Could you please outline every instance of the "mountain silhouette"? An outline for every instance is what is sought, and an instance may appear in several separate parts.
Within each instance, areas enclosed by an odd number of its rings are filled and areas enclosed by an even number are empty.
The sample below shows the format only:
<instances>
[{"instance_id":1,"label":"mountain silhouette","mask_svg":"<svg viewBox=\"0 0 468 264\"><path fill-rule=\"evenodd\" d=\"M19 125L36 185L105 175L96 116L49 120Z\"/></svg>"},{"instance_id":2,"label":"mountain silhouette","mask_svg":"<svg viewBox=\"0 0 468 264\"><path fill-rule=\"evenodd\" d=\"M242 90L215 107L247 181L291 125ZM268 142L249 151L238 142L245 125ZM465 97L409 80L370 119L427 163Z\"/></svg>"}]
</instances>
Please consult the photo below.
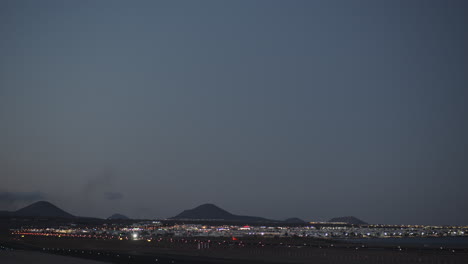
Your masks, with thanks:
<instances>
[{"instance_id":1,"label":"mountain silhouette","mask_svg":"<svg viewBox=\"0 0 468 264\"><path fill-rule=\"evenodd\" d=\"M117 214L114 214L107 218L109 220L126 220L131 219L126 216L121 214L115 213Z\"/></svg>"},{"instance_id":2,"label":"mountain silhouette","mask_svg":"<svg viewBox=\"0 0 468 264\"><path fill-rule=\"evenodd\" d=\"M298 224L305 223L307 222L299 218L289 218L287 219L283 222L288 223L293 223Z\"/></svg>"},{"instance_id":3,"label":"mountain silhouette","mask_svg":"<svg viewBox=\"0 0 468 264\"><path fill-rule=\"evenodd\" d=\"M0 211L0 216L8 216L12 213L11 212L7 211Z\"/></svg>"},{"instance_id":4,"label":"mountain silhouette","mask_svg":"<svg viewBox=\"0 0 468 264\"><path fill-rule=\"evenodd\" d=\"M235 215L213 204L204 204L192 209L185 210L179 214L170 219L179 219L202 220L216 220L233 221L256 222L275 222L275 221L260 217L248 216Z\"/></svg>"},{"instance_id":5,"label":"mountain silhouette","mask_svg":"<svg viewBox=\"0 0 468 264\"><path fill-rule=\"evenodd\" d=\"M12 212L10 212L10 215L15 216L20 216L41 217L49 217L70 218L74 218L74 216L68 213L49 202L45 201L40 201L32 204L16 211Z\"/></svg>"},{"instance_id":6,"label":"mountain silhouette","mask_svg":"<svg viewBox=\"0 0 468 264\"><path fill-rule=\"evenodd\" d=\"M338 217L330 219L329 222L344 222L349 224L358 225L365 225L369 224L353 216L346 216L344 217Z\"/></svg>"}]
</instances>

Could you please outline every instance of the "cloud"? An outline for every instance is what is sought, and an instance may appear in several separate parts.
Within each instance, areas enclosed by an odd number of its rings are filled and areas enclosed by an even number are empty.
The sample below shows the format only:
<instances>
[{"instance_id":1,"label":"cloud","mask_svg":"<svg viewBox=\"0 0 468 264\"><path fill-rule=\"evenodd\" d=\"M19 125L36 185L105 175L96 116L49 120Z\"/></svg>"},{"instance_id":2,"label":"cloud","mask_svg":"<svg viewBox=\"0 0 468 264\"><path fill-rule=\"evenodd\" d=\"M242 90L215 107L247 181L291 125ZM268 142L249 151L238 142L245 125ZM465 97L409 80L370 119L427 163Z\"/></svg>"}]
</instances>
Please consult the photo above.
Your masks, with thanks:
<instances>
[{"instance_id":1,"label":"cloud","mask_svg":"<svg viewBox=\"0 0 468 264\"><path fill-rule=\"evenodd\" d=\"M110 186L113 184L114 180L114 176L112 172L108 170L106 170L91 179L90 179L86 182L83 188L83 191L84 195L88 196L92 194L96 194L97 191Z\"/></svg>"},{"instance_id":2,"label":"cloud","mask_svg":"<svg viewBox=\"0 0 468 264\"><path fill-rule=\"evenodd\" d=\"M44 194L40 192L13 192L1 191L0 194L0 202L3 203L7 203L9 204L17 202L29 202L39 200L41 200L45 198Z\"/></svg>"},{"instance_id":3,"label":"cloud","mask_svg":"<svg viewBox=\"0 0 468 264\"><path fill-rule=\"evenodd\" d=\"M121 193L117 192L106 192L105 194L104 192L104 197L105 195L106 199L111 200L119 200L123 198L125 196Z\"/></svg>"},{"instance_id":4,"label":"cloud","mask_svg":"<svg viewBox=\"0 0 468 264\"><path fill-rule=\"evenodd\" d=\"M102 191L104 191L104 197L108 200L118 200L123 199L124 195L120 192L116 192L112 191L115 180L116 181L114 173L110 170L105 170L94 177L88 180L83 187L83 192L86 197L94 196L95 197L101 195Z\"/></svg>"}]
</instances>

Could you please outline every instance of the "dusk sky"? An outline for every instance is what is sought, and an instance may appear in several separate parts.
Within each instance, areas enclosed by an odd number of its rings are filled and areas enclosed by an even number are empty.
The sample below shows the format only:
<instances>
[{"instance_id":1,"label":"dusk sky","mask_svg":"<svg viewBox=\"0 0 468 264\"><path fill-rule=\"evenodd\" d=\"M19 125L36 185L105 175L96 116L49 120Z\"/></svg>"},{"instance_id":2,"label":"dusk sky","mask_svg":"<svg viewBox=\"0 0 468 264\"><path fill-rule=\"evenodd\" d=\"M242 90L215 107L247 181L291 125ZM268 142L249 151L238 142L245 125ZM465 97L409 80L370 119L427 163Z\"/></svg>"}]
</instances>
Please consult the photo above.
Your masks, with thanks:
<instances>
[{"instance_id":1,"label":"dusk sky","mask_svg":"<svg viewBox=\"0 0 468 264\"><path fill-rule=\"evenodd\" d=\"M203 203L213 203L233 213L277 219L296 217L311 221L327 220L333 217L352 215L371 223L406 224L468 224L468 3L462 0L418 1L57 1L11 1L0 1L0 210L14 210L37 200L47 200L75 215L99 217L120 213L137 218L157 218L170 217Z\"/></svg>"}]
</instances>

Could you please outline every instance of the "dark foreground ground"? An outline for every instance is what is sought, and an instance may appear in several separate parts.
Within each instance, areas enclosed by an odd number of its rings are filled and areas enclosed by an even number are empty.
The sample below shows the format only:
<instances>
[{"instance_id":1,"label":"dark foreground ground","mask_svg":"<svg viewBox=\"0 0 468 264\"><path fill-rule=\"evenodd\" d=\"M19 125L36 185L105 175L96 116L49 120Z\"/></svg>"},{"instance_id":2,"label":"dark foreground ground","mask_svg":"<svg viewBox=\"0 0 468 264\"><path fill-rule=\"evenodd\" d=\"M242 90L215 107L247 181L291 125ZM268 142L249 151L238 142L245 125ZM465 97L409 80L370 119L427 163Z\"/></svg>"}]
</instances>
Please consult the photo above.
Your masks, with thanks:
<instances>
[{"instance_id":1,"label":"dark foreground ground","mask_svg":"<svg viewBox=\"0 0 468 264\"><path fill-rule=\"evenodd\" d=\"M112 240L56 237L26 236L11 235L8 229L19 223L10 221L0 225L0 264L19 263L56 263L83 264L112 263L141 264L145 263L216 264L228 264L239 263L250 264L287 263L308 264L312 263L317 264L333 263L340 264L385 264L404 263L455 264L468 264L468 248L426 248L390 245L374 245L354 244L350 242L296 238L283 239L243 238L245 247L240 247L231 242L222 243L223 238L199 238L204 241L211 240L210 248L199 249L196 243L179 239L166 238L157 242L122 240Z\"/></svg>"},{"instance_id":2,"label":"dark foreground ground","mask_svg":"<svg viewBox=\"0 0 468 264\"><path fill-rule=\"evenodd\" d=\"M54 255L78 257L84 259L115 263L171 263L193 264L210 263L214 264L247 263L255 264L266 263L341 263L345 264L378 263L407 263L464 264L468 263L468 254L466 250L397 248L372 248L349 244L340 244L332 246L326 246L321 242L319 246L297 247L277 247L273 246L237 248L230 247L205 249L174 247L170 248L145 241L127 241L84 239L73 239L34 237L26 237L20 239L16 238L0 241L0 245L18 250L27 250L26 256L30 256L30 252L39 253L49 253ZM0 263L7 263L8 259L0 253ZM49 263L69 263L51 259Z\"/></svg>"},{"instance_id":3,"label":"dark foreground ground","mask_svg":"<svg viewBox=\"0 0 468 264\"><path fill-rule=\"evenodd\" d=\"M37 264L64 263L62 264L102 264L107 263L98 261L80 258L63 256L55 255L44 253L32 251L16 250L0 250L0 263L5 264L28 264L32 263Z\"/></svg>"}]
</instances>

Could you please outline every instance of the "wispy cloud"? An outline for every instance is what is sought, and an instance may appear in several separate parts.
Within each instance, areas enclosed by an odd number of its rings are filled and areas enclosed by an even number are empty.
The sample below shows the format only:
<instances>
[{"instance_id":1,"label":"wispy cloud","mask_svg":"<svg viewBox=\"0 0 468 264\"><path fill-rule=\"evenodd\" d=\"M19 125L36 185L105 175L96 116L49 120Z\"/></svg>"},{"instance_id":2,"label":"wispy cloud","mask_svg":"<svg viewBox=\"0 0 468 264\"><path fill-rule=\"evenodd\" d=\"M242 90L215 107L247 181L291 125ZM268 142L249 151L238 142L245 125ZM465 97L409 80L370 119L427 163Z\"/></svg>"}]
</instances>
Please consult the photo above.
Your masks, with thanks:
<instances>
[{"instance_id":1,"label":"wispy cloud","mask_svg":"<svg viewBox=\"0 0 468 264\"><path fill-rule=\"evenodd\" d=\"M16 192L0 191L0 202L5 203L25 202L29 202L39 200L45 199L45 195L43 193L39 192Z\"/></svg>"},{"instance_id":2,"label":"wispy cloud","mask_svg":"<svg viewBox=\"0 0 468 264\"><path fill-rule=\"evenodd\" d=\"M109 200L118 200L123 198L125 196L122 193L118 192L107 192L105 193L104 194L105 198Z\"/></svg>"},{"instance_id":3,"label":"wispy cloud","mask_svg":"<svg viewBox=\"0 0 468 264\"><path fill-rule=\"evenodd\" d=\"M112 185L114 181L114 177L113 173L109 170L105 170L105 171L90 179L86 182L83 188L83 191L84 195L88 196L94 194L99 193L99 190L107 187Z\"/></svg>"}]
</instances>

